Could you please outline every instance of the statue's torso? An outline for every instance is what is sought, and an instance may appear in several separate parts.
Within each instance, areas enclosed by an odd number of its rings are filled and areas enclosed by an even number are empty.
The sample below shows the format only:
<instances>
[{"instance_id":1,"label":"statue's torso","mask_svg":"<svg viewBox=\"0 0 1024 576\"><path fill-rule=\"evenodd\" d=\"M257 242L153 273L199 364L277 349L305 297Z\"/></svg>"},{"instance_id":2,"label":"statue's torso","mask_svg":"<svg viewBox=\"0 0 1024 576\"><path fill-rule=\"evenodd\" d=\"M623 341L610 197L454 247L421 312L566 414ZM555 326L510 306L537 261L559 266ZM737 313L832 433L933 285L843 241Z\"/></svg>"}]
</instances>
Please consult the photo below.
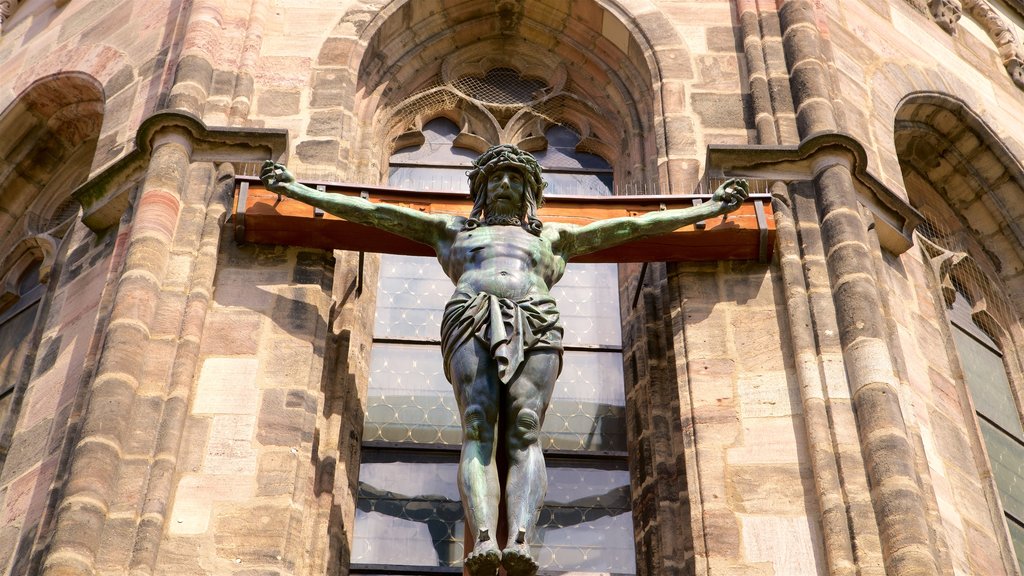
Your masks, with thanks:
<instances>
[{"instance_id":1,"label":"statue's torso","mask_svg":"<svg viewBox=\"0 0 1024 576\"><path fill-rule=\"evenodd\" d=\"M564 261L553 252L550 240L544 237L532 234L520 226L483 226L458 232L449 248L437 255L446 273L456 285L456 292L473 293L484 292L505 298L518 299L536 295L546 295L552 285L560 279L564 271Z\"/></svg>"}]
</instances>

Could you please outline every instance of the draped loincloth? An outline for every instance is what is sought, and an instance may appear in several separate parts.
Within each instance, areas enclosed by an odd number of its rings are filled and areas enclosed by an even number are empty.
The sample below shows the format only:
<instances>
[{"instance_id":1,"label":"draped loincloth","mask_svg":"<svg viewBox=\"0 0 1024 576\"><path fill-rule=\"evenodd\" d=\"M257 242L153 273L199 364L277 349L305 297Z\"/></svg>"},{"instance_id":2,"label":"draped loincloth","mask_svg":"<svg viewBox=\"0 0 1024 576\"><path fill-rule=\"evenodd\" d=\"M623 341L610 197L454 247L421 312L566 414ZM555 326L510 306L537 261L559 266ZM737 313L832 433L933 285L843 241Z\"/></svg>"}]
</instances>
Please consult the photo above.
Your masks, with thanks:
<instances>
[{"instance_id":1,"label":"draped loincloth","mask_svg":"<svg viewBox=\"0 0 1024 576\"><path fill-rule=\"evenodd\" d=\"M474 336L486 347L498 364L498 373L501 383L506 384L515 376L529 351L547 349L557 351L560 358L563 351L562 340L563 332L555 300L549 296L533 295L518 299L503 298L484 292L474 294L457 292L446 305L441 325L441 344L446 378L452 383L451 362L454 350Z\"/></svg>"}]
</instances>

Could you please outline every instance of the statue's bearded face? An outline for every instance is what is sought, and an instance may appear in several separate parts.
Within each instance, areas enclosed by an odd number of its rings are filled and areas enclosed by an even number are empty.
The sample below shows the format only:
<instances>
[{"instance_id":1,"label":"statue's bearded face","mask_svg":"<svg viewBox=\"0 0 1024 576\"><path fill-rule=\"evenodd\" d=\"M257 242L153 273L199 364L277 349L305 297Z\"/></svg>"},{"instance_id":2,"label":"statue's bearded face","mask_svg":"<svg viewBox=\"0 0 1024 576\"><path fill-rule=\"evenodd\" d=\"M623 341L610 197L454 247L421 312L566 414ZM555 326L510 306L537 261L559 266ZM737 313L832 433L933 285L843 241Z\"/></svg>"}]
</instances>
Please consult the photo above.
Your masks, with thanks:
<instances>
[{"instance_id":1,"label":"statue's bearded face","mask_svg":"<svg viewBox=\"0 0 1024 576\"><path fill-rule=\"evenodd\" d=\"M496 170L487 180L486 214L488 218L521 217L524 212L524 202L526 191L525 179L521 173L515 170Z\"/></svg>"}]
</instances>

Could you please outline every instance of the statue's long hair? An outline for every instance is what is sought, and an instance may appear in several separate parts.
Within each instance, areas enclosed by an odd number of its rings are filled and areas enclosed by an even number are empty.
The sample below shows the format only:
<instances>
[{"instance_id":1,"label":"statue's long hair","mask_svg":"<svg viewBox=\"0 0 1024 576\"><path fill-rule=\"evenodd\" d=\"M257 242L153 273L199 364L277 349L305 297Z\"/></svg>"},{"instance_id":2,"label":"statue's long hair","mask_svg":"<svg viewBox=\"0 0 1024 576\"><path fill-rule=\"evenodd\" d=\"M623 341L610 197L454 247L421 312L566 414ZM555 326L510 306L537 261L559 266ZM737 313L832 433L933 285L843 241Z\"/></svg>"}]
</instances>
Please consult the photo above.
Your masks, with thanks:
<instances>
[{"instance_id":1,"label":"statue's long hair","mask_svg":"<svg viewBox=\"0 0 1024 576\"><path fill-rule=\"evenodd\" d=\"M473 207L464 228L469 229L479 227L484 220L487 192L487 183L491 175L498 169L513 169L522 174L524 181L524 229L536 235L540 234L543 224L537 216L537 211L543 204L543 192L547 185L541 176L541 168L533 156L513 145L504 144L491 147L473 162L474 168L467 173L470 183L470 191Z\"/></svg>"}]
</instances>

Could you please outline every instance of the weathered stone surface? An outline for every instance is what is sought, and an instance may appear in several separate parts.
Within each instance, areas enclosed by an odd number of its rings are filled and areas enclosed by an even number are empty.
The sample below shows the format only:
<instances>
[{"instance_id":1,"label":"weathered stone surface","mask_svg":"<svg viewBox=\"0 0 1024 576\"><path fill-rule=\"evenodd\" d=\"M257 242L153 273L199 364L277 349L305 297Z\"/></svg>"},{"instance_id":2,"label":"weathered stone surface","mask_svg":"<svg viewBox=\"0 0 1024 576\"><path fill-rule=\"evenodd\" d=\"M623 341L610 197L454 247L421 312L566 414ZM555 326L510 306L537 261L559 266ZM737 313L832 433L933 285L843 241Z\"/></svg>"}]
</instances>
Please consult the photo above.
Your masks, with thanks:
<instances>
[{"instance_id":1,"label":"weathered stone surface","mask_svg":"<svg viewBox=\"0 0 1024 576\"><path fill-rule=\"evenodd\" d=\"M316 165L317 164L332 164L338 160L339 144L336 140L319 140L307 140L299 143L296 147L296 155L303 163Z\"/></svg>"},{"instance_id":2,"label":"weathered stone surface","mask_svg":"<svg viewBox=\"0 0 1024 576\"><path fill-rule=\"evenodd\" d=\"M257 484L256 495L261 496L278 496L291 494L295 488L296 467L298 463L298 455L290 451L279 452L279 451L265 453L260 459L257 477Z\"/></svg>"},{"instance_id":3,"label":"weathered stone surface","mask_svg":"<svg viewBox=\"0 0 1024 576\"><path fill-rule=\"evenodd\" d=\"M291 116L299 113L301 93L298 91L267 91L261 95L257 101L257 112L263 115L271 117L282 116Z\"/></svg>"},{"instance_id":4,"label":"weathered stone surface","mask_svg":"<svg viewBox=\"0 0 1024 576\"><path fill-rule=\"evenodd\" d=\"M225 311L221 310L214 310L208 315L200 348L200 355L251 355L256 353L259 342L260 326L264 320L263 316L257 313L238 310Z\"/></svg>"},{"instance_id":5,"label":"weathered stone surface","mask_svg":"<svg viewBox=\"0 0 1024 576\"><path fill-rule=\"evenodd\" d=\"M191 410L193 414L222 414L255 415L259 401L259 392L256 381L260 361L255 358L207 358L202 365Z\"/></svg>"},{"instance_id":6,"label":"weathered stone surface","mask_svg":"<svg viewBox=\"0 0 1024 576\"><path fill-rule=\"evenodd\" d=\"M305 392L297 390L265 390L263 394L263 399L259 415L258 433L257 438L262 445L296 447L313 439L312 430L313 416L316 406L315 400L307 397Z\"/></svg>"},{"instance_id":7,"label":"weathered stone surface","mask_svg":"<svg viewBox=\"0 0 1024 576\"><path fill-rule=\"evenodd\" d=\"M744 552L748 561L753 563L768 562L773 566L776 574L825 574L812 557L804 552L810 549L820 549L820 534L817 527L817 523L801 517L768 516L764 517L744 516L742 522Z\"/></svg>"},{"instance_id":8,"label":"weathered stone surface","mask_svg":"<svg viewBox=\"0 0 1024 576\"><path fill-rule=\"evenodd\" d=\"M284 546L287 540L298 535L289 534L290 516L288 506L265 504L237 505L218 513L215 519L215 541L219 555L224 558L234 558L237 564L276 564L285 552Z\"/></svg>"},{"instance_id":9,"label":"weathered stone surface","mask_svg":"<svg viewBox=\"0 0 1024 576\"><path fill-rule=\"evenodd\" d=\"M749 106L745 98L737 94L697 93L692 93L690 97L693 109L700 119L702 126L709 128L731 128L744 129L752 124L748 119Z\"/></svg>"},{"instance_id":10,"label":"weathered stone surface","mask_svg":"<svg viewBox=\"0 0 1024 576\"><path fill-rule=\"evenodd\" d=\"M253 442L256 429L256 417L248 415L221 415L213 417L210 427L210 435L201 471L210 475L255 475L257 467L257 453Z\"/></svg>"},{"instance_id":11,"label":"weathered stone surface","mask_svg":"<svg viewBox=\"0 0 1024 576\"><path fill-rule=\"evenodd\" d=\"M226 502L245 502L255 494L252 480L245 481L233 475L199 474L188 474L183 477L177 486L174 499L174 506L170 512L169 533L173 535L204 534L209 529L215 504Z\"/></svg>"}]
</instances>

